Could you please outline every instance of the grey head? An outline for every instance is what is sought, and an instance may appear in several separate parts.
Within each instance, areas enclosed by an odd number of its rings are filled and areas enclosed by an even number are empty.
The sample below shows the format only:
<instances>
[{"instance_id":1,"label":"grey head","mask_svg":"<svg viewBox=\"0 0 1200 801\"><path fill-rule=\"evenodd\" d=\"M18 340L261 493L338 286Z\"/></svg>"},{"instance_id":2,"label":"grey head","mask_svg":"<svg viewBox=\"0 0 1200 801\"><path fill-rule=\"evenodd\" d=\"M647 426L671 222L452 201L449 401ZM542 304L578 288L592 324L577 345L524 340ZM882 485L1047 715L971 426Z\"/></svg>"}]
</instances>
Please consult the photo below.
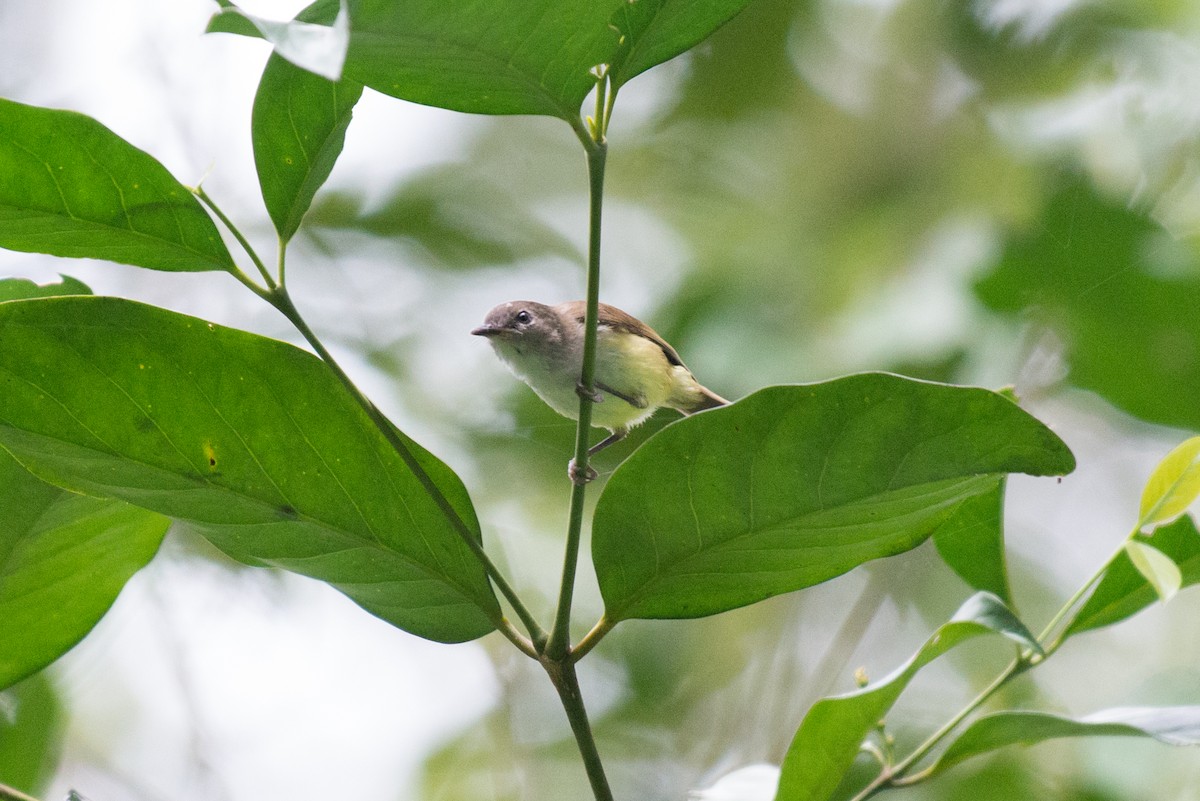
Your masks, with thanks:
<instances>
[{"instance_id":1,"label":"grey head","mask_svg":"<svg viewBox=\"0 0 1200 801\"><path fill-rule=\"evenodd\" d=\"M470 331L474 335L486 337L496 346L503 346L520 354L535 353L545 355L571 349L569 344L564 350L563 345L570 332L566 329L564 317L553 307L533 301L518 300L499 304L489 311L482 325Z\"/></svg>"}]
</instances>

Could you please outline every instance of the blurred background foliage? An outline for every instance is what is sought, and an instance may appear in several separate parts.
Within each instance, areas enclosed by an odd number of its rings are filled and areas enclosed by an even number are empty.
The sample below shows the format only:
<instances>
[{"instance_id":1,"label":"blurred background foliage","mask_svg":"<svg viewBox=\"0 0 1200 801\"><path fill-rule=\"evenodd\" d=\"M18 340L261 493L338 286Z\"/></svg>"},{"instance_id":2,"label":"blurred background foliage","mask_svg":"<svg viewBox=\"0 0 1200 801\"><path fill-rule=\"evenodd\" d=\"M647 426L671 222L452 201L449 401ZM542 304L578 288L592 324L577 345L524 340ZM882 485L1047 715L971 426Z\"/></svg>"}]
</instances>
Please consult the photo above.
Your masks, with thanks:
<instances>
[{"instance_id":1,"label":"blurred background foliage","mask_svg":"<svg viewBox=\"0 0 1200 801\"><path fill-rule=\"evenodd\" d=\"M991 387L1012 386L1030 409L1062 434L1082 464L1063 484L1014 479L1008 491L1008 533L1015 602L1035 630L1129 529L1143 480L1159 456L1200 425L1200 7L1188 0L757 0L706 43L629 84L619 97L610 137L602 298L652 322L710 388L734 398L766 384L815 381L866 368ZM364 797L453 801L582 798L588 791L563 718L542 675L498 638L434 653L380 627L362 635L397 642L396 660L431 660L398 710L371 693L398 681L397 667L332 625L313 626L310 593L354 616L335 596L225 564L180 530L95 634L61 664L0 699L0 780L61 796L72 785L93 799L289 797ZM510 377L468 331L495 302L522 296L552 302L582 296L587 184L578 145L560 121L472 117L416 108L367 94L349 131L346 153L302 229L288 272L301 305L396 421L463 474L480 509L489 546L543 618L550 614L567 511L563 471L574 430ZM963 600L968 590L925 547L811 590L703 621L623 623L583 665L584 688L618 798L679 799L743 764L779 761L806 708L821 695L852 688L855 667L884 676ZM199 37L209 5L126 0L91 18L82 0L7 0L0 8L0 95L89 112L162 159L185 183L200 181L266 249L271 241L249 163L248 105L266 49L231 37ZM1078 638L1050 663L1006 690L1002 702L1080 714L1115 704L1200 702L1198 599L1187 593L1123 626ZM1061 741L969 763L934 783L891 793L898 799L1200 799L1196 755L1148 744ZM126 295L284 338L283 323L219 277L146 275L122 268L0 253L4 272L45 280L69 271L99 291ZM915 744L991 676L1008 651L981 647L951 657L921 676L891 717L898 738ZM598 460L602 475L670 418L663 414ZM343 672L312 672L312 654L332 651L360 670L358 696ZM152 645L136 638L139 604L161 604L156 625L173 632ZM284 687L211 666L249 658L268 675L297 672ZM211 697L254 697L279 694L253 722ZM577 615L581 634L601 607L587 570ZM359 707L424 722L402 738ZM260 605L265 635L220 638ZM250 732L287 753L232 758ZM116 685L129 707L97 711L88 700ZM293 618L299 646L263 648ZM297 5L263 2L248 9L283 18ZM369 770L329 743L377 757ZM166 660L170 680L146 678L153 659Z\"/></svg>"}]
</instances>

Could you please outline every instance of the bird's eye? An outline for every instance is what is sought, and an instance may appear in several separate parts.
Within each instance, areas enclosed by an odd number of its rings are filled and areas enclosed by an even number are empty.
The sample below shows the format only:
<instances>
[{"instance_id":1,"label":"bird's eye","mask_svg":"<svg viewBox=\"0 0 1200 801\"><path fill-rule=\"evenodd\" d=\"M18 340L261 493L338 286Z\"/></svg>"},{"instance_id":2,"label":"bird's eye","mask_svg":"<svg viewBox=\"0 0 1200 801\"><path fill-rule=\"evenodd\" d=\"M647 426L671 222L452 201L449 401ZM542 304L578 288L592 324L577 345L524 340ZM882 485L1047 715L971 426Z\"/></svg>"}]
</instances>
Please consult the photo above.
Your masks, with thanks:
<instances>
[{"instance_id":1,"label":"bird's eye","mask_svg":"<svg viewBox=\"0 0 1200 801\"><path fill-rule=\"evenodd\" d=\"M527 324L532 321L532 316L527 310L521 310L515 315L515 319L518 323Z\"/></svg>"}]
</instances>

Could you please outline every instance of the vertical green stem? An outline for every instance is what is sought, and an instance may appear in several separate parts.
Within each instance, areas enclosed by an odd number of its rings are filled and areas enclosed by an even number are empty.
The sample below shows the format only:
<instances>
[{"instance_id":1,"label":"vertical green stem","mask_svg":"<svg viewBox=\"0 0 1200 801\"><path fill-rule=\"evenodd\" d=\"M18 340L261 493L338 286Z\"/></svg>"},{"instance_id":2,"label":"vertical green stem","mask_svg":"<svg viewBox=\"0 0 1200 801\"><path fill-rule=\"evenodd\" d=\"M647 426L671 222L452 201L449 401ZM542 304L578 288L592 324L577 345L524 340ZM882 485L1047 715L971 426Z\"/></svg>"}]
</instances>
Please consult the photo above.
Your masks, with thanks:
<instances>
[{"instance_id":1,"label":"vertical green stem","mask_svg":"<svg viewBox=\"0 0 1200 801\"><path fill-rule=\"evenodd\" d=\"M594 382L599 296L601 228L601 217L607 145L603 138L594 141L589 134L580 134L586 150L590 193L589 250L583 359L579 384L585 391L581 394L575 446L574 463L578 472L586 472L588 465L588 453L593 401L585 396L595 394ZM574 484L572 490L567 537L558 606L546 653L555 660L565 657L569 649L570 635L570 619L583 519L586 484Z\"/></svg>"},{"instance_id":2,"label":"vertical green stem","mask_svg":"<svg viewBox=\"0 0 1200 801\"><path fill-rule=\"evenodd\" d=\"M583 702L573 662L568 659L544 664L558 693L577 743L584 766L596 801L613 801L613 796L606 777Z\"/></svg>"}]
</instances>

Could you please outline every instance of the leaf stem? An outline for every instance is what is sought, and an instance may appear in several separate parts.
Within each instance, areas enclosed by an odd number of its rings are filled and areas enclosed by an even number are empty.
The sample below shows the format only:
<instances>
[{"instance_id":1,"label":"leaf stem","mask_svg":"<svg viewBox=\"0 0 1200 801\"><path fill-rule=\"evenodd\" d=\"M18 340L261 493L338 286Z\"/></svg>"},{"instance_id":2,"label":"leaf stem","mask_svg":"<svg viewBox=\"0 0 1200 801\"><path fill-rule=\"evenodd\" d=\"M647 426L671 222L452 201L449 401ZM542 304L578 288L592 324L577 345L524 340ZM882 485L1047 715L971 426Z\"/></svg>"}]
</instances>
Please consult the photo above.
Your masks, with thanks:
<instances>
[{"instance_id":1,"label":"leaf stem","mask_svg":"<svg viewBox=\"0 0 1200 801\"><path fill-rule=\"evenodd\" d=\"M577 661L590 652L609 631L616 625L616 621L611 620L605 616L604 615L570 652L571 661Z\"/></svg>"},{"instance_id":2,"label":"leaf stem","mask_svg":"<svg viewBox=\"0 0 1200 801\"><path fill-rule=\"evenodd\" d=\"M1124 551L1127 543L1135 537L1139 529L1134 528L1120 543L1107 559L1063 605L1049 622L1037 640L1043 645L1045 654L1042 659L1054 652L1064 641L1067 633L1077 617L1079 604L1101 579ZM1048 641L1057 628L1059 631L1052 641Z\"/></svg>"},{"instance_id":3,"label":"leaf stem","mask_svg":"<svg viewBox=\"0 0 1200 801\"><path fill-rule=\"evenodd\" d=\"M35 798L7 785L0 784L0 801L39 801Z\"/></svg>"},{"instance_id":4,"label":"leaf stem","mask_svg":"<svg viewBox=\"0 0 1200 801\"><path fill-rule=\"evenodd\" d=\"M1060 608L1051 619L1037 639L1042 648L1041 655L1026 651L1020 654L978 695L902 760L884 770L856 795L850 801L864 801L888 786L898 787L916 784L932 775L936 763L918 772L906 774L912 767L917 764L998 691L1012 679L1046 660L1062 645L1071 626L1078 615L1080 603L1103 577L1123 551L1127 542L1139 532L1136 527L1103 563Z\"/></svg>"},{"instance_id":5,"label":"leaf stem","mask_svg":"<svg viewBox=\"0 0 1200 801\"><path fill-rule=\"evenodd\" d=\"M607 145L602 138L597 141L579 125L577 129L585 148L589 178L590 211L589 216L589 250L583 355L579 385L584 389L580 397L574 457L575 470L586 472L588 468L588 453L593 401L588 396L595 395L594 387L599 299L601 218ZM574 483L572 489L562 576L557 610L546 653L553 658L563 658L569 651L571 610L583 521L586 484Z\"/></svg>"},{"instance_id":6,"label":"leaf stem","mask_svg":"<svg viewBox=\"0 0 1200 801\"><path fill-rule=\"evenodd\" d=\"M493 583L509 603L529 633L532 643L520 635L502 615L493 621L499 630L523 652L532 658L536 658L547 635L488 556L470 528L421 464L406 441L387 417L356 386L302 317L285 288L277 287L268 294L268 301L293 324L358 403L417 479L464 542L482 564Z\"/></svg>"},{"instance_id":7,"label":"leaf stem","mask_svg":"<svg viewBox=\"0 0 1200 801\"><path fill-rule=\"evenodd\" d=\"M262 276L266 285L269 290L275 290L277 286L274 279L267 270L262 260L246 238L228 217L207 194L201 185L191 190L213 213L230 232L252 261ZM247 280L243 274L239 280L243 279L244 284ZM280 250L282 260L282 246Z\"/></svg>"},{"instance_id":8,"label":"leaf stem","mask_svg":"<svg viewBox=\"0 0 1200 801\"><path fill-rule=\"evenodd\" d=\"M256 284L239 269L233 273L237 279L284 315L313 348L364 411L410 470L456 532L480 562L494 585L505 598L525 626L531 639L524 638L501 613L493 621L498 630L526 655L536 659L548 636L487 554L469 527L420 463L403 437L387 418L353 382L304 319L291 299L284 282L286 243L280 239L278 261L278 282L270 275L261 259L245 237L200 186L192 190L232 234L254 263L265 281L266 289Z\"/></svg>"}]
</instances>

